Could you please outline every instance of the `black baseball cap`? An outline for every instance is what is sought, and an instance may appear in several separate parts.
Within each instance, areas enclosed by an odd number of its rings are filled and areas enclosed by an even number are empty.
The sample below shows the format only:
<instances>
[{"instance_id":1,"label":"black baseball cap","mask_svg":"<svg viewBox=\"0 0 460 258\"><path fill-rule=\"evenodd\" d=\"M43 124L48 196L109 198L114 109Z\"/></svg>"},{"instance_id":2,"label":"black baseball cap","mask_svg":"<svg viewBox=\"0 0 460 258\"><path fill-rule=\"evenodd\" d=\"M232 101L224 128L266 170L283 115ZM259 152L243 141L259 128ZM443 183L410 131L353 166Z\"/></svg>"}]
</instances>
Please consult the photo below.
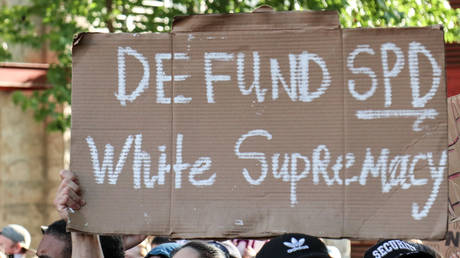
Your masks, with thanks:
<instances>
[{"instance_id":1,"label":"black baseball cap","mask_svg":"<svg viewBox=\"0 0 460 258\"><path fill-rule=\"evenodd\" d=\"M256 256L256 258L325 258L331 258L328 253L328 250L326 246L320 239L316 237L303 234L295 233L291 233L282 235L271 240L263 246Z\"/></svg>"},{"instance_id":2,"label":"black baseball cap","mask_svg":"<svg viewBox=\"0 0 460 258\"><path fill-rule=\"evenodd\" d=\"M433 250L421 244L411 243L406 241L395 239L390 240L386 240L378 243L366 251L364 258L410 258L435 258L436 256Z\"/></svg>"}]
</instances>

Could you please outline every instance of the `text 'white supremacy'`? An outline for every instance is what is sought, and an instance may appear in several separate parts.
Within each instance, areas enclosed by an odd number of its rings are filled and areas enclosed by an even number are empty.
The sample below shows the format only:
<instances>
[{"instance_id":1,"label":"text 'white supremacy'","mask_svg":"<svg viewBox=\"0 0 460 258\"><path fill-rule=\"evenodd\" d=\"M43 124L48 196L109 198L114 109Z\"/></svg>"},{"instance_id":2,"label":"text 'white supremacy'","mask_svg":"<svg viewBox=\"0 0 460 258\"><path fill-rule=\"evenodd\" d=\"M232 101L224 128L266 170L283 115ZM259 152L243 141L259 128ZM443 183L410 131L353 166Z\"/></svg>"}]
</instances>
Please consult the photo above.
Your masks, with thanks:
<instances>
[{"instance_id":1,"label":"text 'white supremacy'","mask_svg":"<svg viewBox=\"0 0 460 258\"><path fill-rule=\"evenodd\" d=\"M306 180L310 177L314 185L323 184L330 186L337 185L348 186L354 183L363 186L367 184L369 176L380 178L381 192L388 193L394 187L399 187L404 190L419 186L430 185L431 192L423 205L412 203L412 218L419 220L427 216L437 197L446 172L447 160L447 151L442 152L439 158L433 157L439 153L427 152L410 155L391 155L388 148L376 149L366 148L365 155L362 164L356 164L356 158L354 153L340 154L334 157L326 145L319 145L314 148L310 157L303 153L274 153L270 156L257 150L250 152L241 152L240 148L247 139L254 137L264 141L270 141L273 137L271 133L262 129L257 129L241 135L235 143L233 152L238 159L248 160L256 163L258 170L250 171L246 168L240 168L241 174L248 184L255 186L261 185L267 177L271 176L288 184L290 203L293 208L298 203L297 188L299 180ZM90 153L93 170L94 179L97 184L104 184L106 180L108 184L116 185L121 171L130 171L125 166L128 156L132 155L132 173L134 189L159 187L165 184L165 175L174 172L174 186L177 190L182 187L184 174L188 173L188 183L198 187L210 187L218 180L219 171L212 169L212 157L199 157L194 161L189 163L183 159L183 135L179 133L176 138L175 153L175 163L171 164L167 162L174 159L168 156L166 144L158 146L158 159L156 171L152 166L152 155L142 149L143 134L129 135L125 140L117 160L114 164L115 154L114 146L106 143L101 165L99 151L94 140L90 135L86 139ZM415 172L416 166L421 164L429 169L430 178L416 178ZM345 178L344 169L353 168L361 174Z\"/></svg>"},{"instance_id":2,"label":"text 'white supremacy'","mask_svg":"<svg viewBox=\"0 0 460 258\"><path fill-rule=\"evenodd\" d=\"M439 113L434 109L425 108L426 104L435 96L439 88L442 74L440 66L429 49L419 42L414 41L408 44L407 54L403 53L402 49L394 43L388 42L380 45L380 50L372 49L368 44L359 45L346 56L346 69L351 75L346 84L350 95L357 101L365 101L374 95L378 87L377 71L369 67L355 65L356 59L361 57L368 58L376 55L376 51L380 51L381 60L381 71L384 90L383 110L357 110L355 116L359 119L367 120L402 117L407 118L415 118L412 131L422 131L420 125L424 119L434 119ZM256 101L263 104L269 99L274 102L279 99L281 94L286 94L289 101L306 103L315 101L325 94L335 78L331 76L326 62L320 55L307 51L296 53L290 53L285 56L289 61L289 74L283 74L278 58L260 56L259 51L254 51L248 55L242 52L235 53L227 52L204 52L202 57L204 63L203 72L204 76L203 93L208 104L216 103L216 94L219 90L220 83L233 82L243 96L254 94ZM128 46L123 47L119 46L117 55L118 69L118 88L114 95L122 107L130 104L150 88L149 82L151 75L149 60L140 52ZM164 62L172 59L176 62L190 62L190 56L186 53L156 53L154 57L155 65L156 98L154 101L159 104L187 104L193 101L192 96L185 96L176 90L177 96L167 96L165 83L186 81L193 75L176 72L172 75L165 72ZM411 106L407 109L391 109L392 103L392 89L391 80L399 76L405 66L408 67L411 92ZM127 90L126 80L126 56L132 56L142 64L143 70L142 77L134 90ZM431 65L431 81L428 89L421 93L420 81L420 58L424 59ZM234 67L236 78L232 78L231 74L216 74L213 68L216 62L225 62ZM271 85L261 85L261 62L269 63ZM322 76L320 80L314 86L310 80L310 71L312 66L318 67ZM360 89L367 89L360 93L353 76L363 76L368 77L369 86L358 85ZM246 59L252 59L252 70L248 69L245 64ZM246 79L248 70L252 75L251 83ZM394 63L389 61L392 56L396 57Z\"/></svg>"}]
</instances>

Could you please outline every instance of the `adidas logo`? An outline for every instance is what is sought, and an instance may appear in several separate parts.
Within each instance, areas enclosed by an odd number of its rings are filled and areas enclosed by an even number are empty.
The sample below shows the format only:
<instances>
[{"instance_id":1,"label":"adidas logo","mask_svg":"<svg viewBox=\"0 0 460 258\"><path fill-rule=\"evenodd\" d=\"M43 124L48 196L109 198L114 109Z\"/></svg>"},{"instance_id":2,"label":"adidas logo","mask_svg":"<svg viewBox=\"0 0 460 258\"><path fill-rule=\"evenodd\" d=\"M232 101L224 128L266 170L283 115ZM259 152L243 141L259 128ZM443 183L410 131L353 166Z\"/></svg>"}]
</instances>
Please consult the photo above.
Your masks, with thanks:
<instances>
[{"instance_id":1,"label":"adidas logo","mask_svg":"<svg viewBox=\"0 0 460 258\"><path fill-rule=\"evenodd\" d=\"M291 238L291 242L283 242L284 245L290 248L290 249L287 250L287 253L291 254L289 253L295 252L300 250L309 249L309 246L307 245L303 245L305 242L305 238L302 238L298 240L294 238Z\"/></svg>"}]
</instances>

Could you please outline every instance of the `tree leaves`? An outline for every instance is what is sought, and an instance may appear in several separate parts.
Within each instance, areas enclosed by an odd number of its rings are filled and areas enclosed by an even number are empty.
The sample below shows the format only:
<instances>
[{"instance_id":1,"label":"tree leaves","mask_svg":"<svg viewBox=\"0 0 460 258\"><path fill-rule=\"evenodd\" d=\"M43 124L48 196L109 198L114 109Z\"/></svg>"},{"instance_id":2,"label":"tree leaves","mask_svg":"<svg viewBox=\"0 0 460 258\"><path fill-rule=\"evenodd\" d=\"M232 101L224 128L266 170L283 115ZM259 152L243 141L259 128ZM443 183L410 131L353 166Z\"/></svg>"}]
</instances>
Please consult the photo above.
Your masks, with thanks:
<instances>
[{"instance_id":1,"label":"tree leaves","mask_svg":"<svg viewBox=\"0 0 460 258\"><path fill-rule=\"evenodd\" d=\"M70 125L70 115L63 112L62 105L71 105L71 48L74 34L85 31L99 31L108 32L109 28L116 32L166 32L170 30L174 16L201 13L224 13L249 12L257 6L264 4L271 5L276 11L299 10L338 10L342 27L419 26L439 24L444 25L445 41L460 41L460 10L454 10L450 8L447 0L377 0L373 1L359 0L355 1L337 0L262 0L258 1L226 0L184 0L164 1L142 0L101 0L83 1L61 0L30 0L27 5L0 6L0 60L6 60L12 57L3 43L22 44L38 48L45 46L55 53L58 60L56 64L52 64L48 72L48 80L54 87L42 91L34 92L30 97L19 92L13 93L13 102L24 110L32 109L37 120L42 121L46 120L49 130L65 131ZM45 33L39 33L41 24L45 26Z\"/></svg>"}]
</instances>

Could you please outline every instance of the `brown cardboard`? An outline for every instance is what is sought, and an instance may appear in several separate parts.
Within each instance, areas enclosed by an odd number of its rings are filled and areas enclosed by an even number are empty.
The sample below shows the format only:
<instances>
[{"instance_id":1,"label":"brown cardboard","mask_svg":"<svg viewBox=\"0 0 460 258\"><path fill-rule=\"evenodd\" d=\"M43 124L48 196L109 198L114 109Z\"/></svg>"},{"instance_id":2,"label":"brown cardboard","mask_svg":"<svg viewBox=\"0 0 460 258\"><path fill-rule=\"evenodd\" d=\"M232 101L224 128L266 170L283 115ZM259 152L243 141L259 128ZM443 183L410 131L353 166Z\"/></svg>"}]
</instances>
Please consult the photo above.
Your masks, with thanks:
<instances>
[{"instance_id":1,"label":"brown cardboard","mask_svg":"<svg viewBox=\"0 0 460 258\"><path fill-rule=\"evenodd\" d=\"M267 237L285 232L302 232L322 237L439 239L445 235L447 221L447 121L442 30L438 27L391 29L340 29L328 13L267 13L181 17L171 34L82 34L73 49L73 105L71 169L78 174L88 205L71 217L70 229L98 233L141 233L186 238L224 238ZM113 146L113 169L122 164L119 177L99 172L107 148L106 144ZM158 171L164 171L164 181L151 187L151 175L158 175ZM413 102L413 89L419 91L420 101ZM397 169L373 168L372 162ZM248 25L244 30L236 17L241 17ZM369 91L373 76L378 85ZM138 82L148 82L148 87L141 87ZM130 95L137 88L139 95Z\"/></svg>"},{"instance_id":2,"label":"brown cardboard","mask_svg":"<svg viewBox=\"0 0 460 258\"><path fill-rule=\"evenodd\" d=\"M449 209L451 217L451 221L458 221L460 216L460 158L460 150L458 141L460 136L460 95L456 95L448 98L448 135L449 143L448 147L449 163L449 175L448 179L449 185Z\"/></svg>"},{"instance_id":3,"label":"brown cardboard","mask_svg":"<svg viewBox=\"0 0 460 258\"><path fill-rule=\"evenodd\" d=\"M460 134L460 129L458 125L460 116L460 95L456 95L448 98L447 103L449 143L448 151L449 159L449 175L448 179L449 189L449 214L450 219L446 236L444 241L424 241L423 243L435 249L443 257L458 257L460 254L460 225L459 221L460 207L460 180L459 176L460 166L459 160L460 154L458 147L458 142Z\"/></svg>"},{"instance_id":4,"label":"brown cardboard","mask_svg":"<svg viewBox=\"0 0 460 258\"><path fill-rule=\"evenodd\" d=\"M435 28L414 29L408 28L396 29L355 29L343 31L344 47L344 54L350 53L359 46L365 51L374 50L375 54L362 54L359 59L355 58L356 67L363 66L371 67L375 71L379 86L374 95L367 100L365 109L378 110L405 110L412 106L412 90L410 86L411 81L409 68L408 53L413 42L422 42L438 60L440 67L444 62L444 54L442 38L439 30ZM389 194L372 193L354 183L350 188L346 188L345 203L346 231L364 238L373 238L378 237L376 233L384 235L388 238L400 237L392 226L405 230L407 238L434 237L442 237L446 229L446 203L439 200L433 203L431 210L439 211L438 216L433 216L430 223L437 224L423 230L417 220L406 220L400 215L410 213L414 210L413 203L426 204L428 195L435 186L431 183L419 188L420 196L413 195L404 190L402 185L393 186L383 185L378 179L365 184L383 190L386 186ZM437 95L430 101L431 107L437 107L438 116L434 119L426 119L420 125L420 133L416 133L415 119L398 119L390 118L377 120L347 119L345 130L346 152L354 153L358 157L356 162L362 165L366 149L371 147L372 155L377 156L383 151L382 144L388 148L388 165L398 156L409 155L407 159L400 157L400 168L403 162L407 162L407 175L414 161L421 153L432 152L433 163L439 163L445 150L447 113L445 109L445 88L440 88ZM384 90L384 86L382 62L373 62L368 66L369 60L382 59L382 46L399 49L404 57L404 64L398 77L388 77L391 88L391 94L385 95L390 90ZM432 81L430 66L419 66L421 93L427 92ZM362 102L355 101L351 95L347 94L345 99L346 113L353 113L357 110L363 109ZM345 81L356 80L355 85L369 85L370 77L345 72ZM447 190L445 175L448 169L445 169L441 179L444 186L439 189L439 196L446 196ZM396 62L396 55L388 52L388 71ZM424 166L416 163L416 178L422 178ZM352 170L347 170L348 177L361 176L362 173ZM364 204L370 205L374 209L356 209ZM387 100L391 100L390 106L386 108ZM412 228L418 228L418 234L413 232ZM368 88L357 88L362 92ZM375 137L386 139L383 142ZM404 128L412 128L412 130L404 130ZM370 172L368 179L373 177ZM445 78L439 74L441 80ZM364 141L367 146L363 148ZM425 108L430 109L427 104ZM400 175L399 171L396 176Z\"/></svg>"},{"instance_id":5,"label":"brown cardboard","mask_svg":"<svg viewBox=\"0 0 460 258\"><path fill-rule=\"evenodd\" d=\"M449 165L448 171L449 197L449 211L450 219L444 241L424 241L425 244L435 249L443 257L458 257L460 254L460 225L459 221L460 207L460 180L459 176L460 166L459 160L460 154L458 147L458 142L460 134L458 124L460 116L460 95L456 95L448 98L448 105L447 109L448 113L448 135L449 143L448 147Z\"/></svg>"},{"instance_id":6,"label":"brown cardboard","mask_svg":"<svg viewBox=\"0 0 460 258\"><path fill-rule=\"evenodd\" d=\"M432 248L439 253L442 257L451 258L455 258L460 256L460 224L457 222L453 223L449 223L448 230L446 234L445 240L441 241L423 241L423 245L424 244Z\"/></svg>"},{"instance_id":7,"label":"brown cardboard","mask_svg":"<svg viewBox=\"0 0 460 258\"><path fill-rule=\"evenodd\" d=\"M256 10L252 13L227 14L207 15L201 15L179 16L175 17L172 31L177 33L182 32L202 32L225 31L242 31L265 30L294 30L303 29L307 27L340 27L338 16L335 11L307 11L275 12L271 9L258 11Z\"/></svg>"}]
</instances>

